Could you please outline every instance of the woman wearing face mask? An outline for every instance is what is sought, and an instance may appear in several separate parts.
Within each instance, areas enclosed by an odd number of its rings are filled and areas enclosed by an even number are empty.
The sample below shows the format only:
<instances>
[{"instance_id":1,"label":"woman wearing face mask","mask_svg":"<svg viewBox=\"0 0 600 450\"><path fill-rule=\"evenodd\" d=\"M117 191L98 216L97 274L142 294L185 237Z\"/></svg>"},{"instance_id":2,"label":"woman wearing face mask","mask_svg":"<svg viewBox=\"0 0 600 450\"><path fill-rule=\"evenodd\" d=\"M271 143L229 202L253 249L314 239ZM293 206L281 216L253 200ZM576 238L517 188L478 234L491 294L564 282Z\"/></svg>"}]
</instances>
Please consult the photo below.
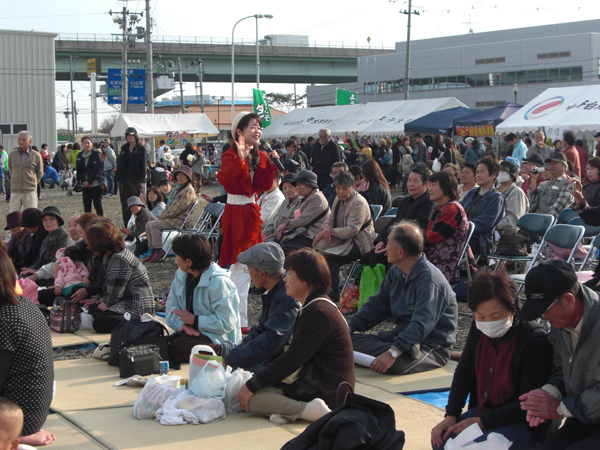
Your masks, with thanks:
<instances>
[{"instance_id":1,"label":"woman wearing face mask","mask_svg":"<svg viewBox=\"0 0 600 450\"><path fill-rule=\"evenodd\" d=\"M518 187L516 183L516 179L518 175L518 166L514 163L510 161L502 161L500 164L500 171L498 175L497 180L500 185L500 191L505 201L505 216L498 224L496 228L500 234L515 229L518 221L521 217L529 211L529 202L527 197L523 190Z\"/></svg>"},{"instance_id":2,"label":"woman wearing face mask","mask_svg":"<svg viewBox=\"0 0 600 450\"><path fill-rule=\"evenodd\" d=\"M502 434L514 444L509 448L522 450L535 449L535 443L543 440L552 423L546 422L530 429L526 419L527 412L521 409L518 398L529 389L542 388L549 378L552 362L552 345L543 327L536 322L523 322L516 319L519 306L516 284L504 273L483 272L470 283L468 290L468 306L473 311L475 319L470 329L464 349L453 378L444 420L434 427L431 433L433 449L442 449L446 440L459 434L475 422L484 433L475 442L485 441L491 432ZM462 413L468 395L470 396L467 412Z\"/></svg>"}]
</instances>

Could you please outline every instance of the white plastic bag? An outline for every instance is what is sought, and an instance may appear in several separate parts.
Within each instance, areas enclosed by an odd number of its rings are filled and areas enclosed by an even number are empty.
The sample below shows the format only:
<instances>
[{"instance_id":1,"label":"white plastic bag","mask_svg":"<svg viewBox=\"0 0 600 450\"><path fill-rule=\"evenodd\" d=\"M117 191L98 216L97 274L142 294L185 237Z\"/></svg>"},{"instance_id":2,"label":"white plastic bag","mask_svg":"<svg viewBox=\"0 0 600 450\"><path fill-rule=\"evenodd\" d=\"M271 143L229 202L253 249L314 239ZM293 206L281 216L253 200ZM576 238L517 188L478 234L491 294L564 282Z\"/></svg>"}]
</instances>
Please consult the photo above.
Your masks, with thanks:
<instances>
[{"instance_id":1,"label":"white plastic bag","mask_svg":"<svg viewBox=\"0 0 600 450\"><path fill-rule=\"evenodd\" d=\"M225 419L226 415L223 403L219 400L211 398L199 398L191 395L188 395L181 398L177 404L178 408L186 410L192 413L200 423L205 424Z\"/></svg>"},{"instance_id":2,"label":"white plastic bag","mask_svg":"<svg viewBox=\"0 0 600 450\"><path fill-rule=\"evenodd\" d=\"M189 390L191 394L197 396L195 397L222 399L225 395L225 388L227 383L225 377L225 372L222 365L215 361L207 361L207 363L203 366L189 383Z\"/></svg>"},{"instance_id":3,"label":"white plastic bag","mask_svg":"<svg viewBox=\"0 0 600 450\"><path fill-rule=\"evenodd\" d=\"M445 450L507 450L511 447L512 443L502 435L498 433L490 433L485 441L476 443L472 442L483 434L483 433L477 424L473 424L461 432L456 438L449 438L444 447Z\"/></svg>"},{"instance_id":4,"label":"white plastic bag","mask_svg":"<svg viewBox=\"0 0 600 450\"><path fill-rule=\"evenodd\" d=\"M81 313L80 316L81 320L79 328L79 330L91 330L92 328L93 320L94 320L92 316L90 314L86 313Z\"/></svg>"},{"instance_id":5,"label":"white plastic bag","mask_svg":"<svg viewBox=\"0 0 600 450\"><path fill-rule=\"evenodd\" d=\"M154 377L152 375L134 402L133 411L133 415L138 419L154 419L156 416L156 412L170 396L174 396L180 393L180 390L167 385L162 385L155 383Z\"/></svg>"},{"instance_id":6,"label":"white plastic bag","mask_svg":"<svg viewBox=\"0 0 600 450\"><path fill-rule=\"evenodd\" d=\"M222 400L226 413L232 413L241 412L245 410L240 405L237 398L240 389L253 375L252 373L239 368L232 372L231 367L228 367L226 373L226 378L227 384L225 390L225 396Z\"/></svg>"}]
</instances>

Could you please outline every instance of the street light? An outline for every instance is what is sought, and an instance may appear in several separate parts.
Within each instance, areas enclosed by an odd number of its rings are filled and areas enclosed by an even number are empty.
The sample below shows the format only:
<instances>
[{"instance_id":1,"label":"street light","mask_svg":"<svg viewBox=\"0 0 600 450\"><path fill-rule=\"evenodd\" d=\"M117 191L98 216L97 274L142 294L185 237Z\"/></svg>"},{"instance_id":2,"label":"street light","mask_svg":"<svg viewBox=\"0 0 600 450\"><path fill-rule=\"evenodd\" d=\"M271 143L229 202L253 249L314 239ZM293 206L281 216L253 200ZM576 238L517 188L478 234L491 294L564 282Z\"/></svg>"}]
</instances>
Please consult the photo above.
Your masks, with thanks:
<instances>
[{"instance_id":1,"label":"street light","mask_svg":"<svg viewBox=\"0 0 600 450\"><path fill-rule=\"evenodd\" d=\"M517 103L518 84L516 82L513 86L514 97L515 99L515 103Z\"/></svg>"},{"instance_id":2,"label":"street light","mask_svg":"<svg viewBox=\"0 0 600 450\"><path fill-rule=\"evenodd\" d=\"M231 123L233 123L235 116L235 104L234 99L235 93L234 89L235 79L234 69L235 71L234 59L235 45L234 41L234 37L235 27L242 21L251 18L255 18L258 26L258 19L263 18L271 19L273 16L269 14L265 15L259 14L249 16L245 17L237 21L234 25L232 31L232 39L231 62L231 87L232 91L231 100ZM259 78L258 71L258 31L256 31L257 41L256 45L257 61L257 83Z\"/></svg>"},{"instance_id":3,"label":"street light","mask_svg":"<svg viewBox=\"0 0 600 450\"><path fill-rule=\"evenodd\" d=\"M220 105L225 98L224 96L219 97L213 96L211 97L213 101L217 101L218 111L217 128L219 132L219 136L220 134Z\"/></svg>"}]
</instances>

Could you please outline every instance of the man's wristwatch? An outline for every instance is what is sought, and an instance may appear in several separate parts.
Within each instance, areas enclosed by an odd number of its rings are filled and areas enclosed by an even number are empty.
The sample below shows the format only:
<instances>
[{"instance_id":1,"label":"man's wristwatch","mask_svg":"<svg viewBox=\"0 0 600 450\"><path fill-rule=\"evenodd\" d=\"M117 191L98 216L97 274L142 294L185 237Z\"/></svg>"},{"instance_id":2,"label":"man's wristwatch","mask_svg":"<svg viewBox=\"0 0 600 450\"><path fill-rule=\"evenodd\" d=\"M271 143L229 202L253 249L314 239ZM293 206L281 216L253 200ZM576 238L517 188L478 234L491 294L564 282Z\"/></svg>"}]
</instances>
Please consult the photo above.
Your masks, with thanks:
<instances>
[{"instance_id":1,"label":"man's wristwatch","mask_svg":"<svg viewBox=\"0 0 600 450\"><path fill-rule=\"evenodd\" d=\"M392 348L391 347L388 351L391 355L393 358L397 358L401 355L400 354L396 349Z\"/></svg>"}]
</instances>

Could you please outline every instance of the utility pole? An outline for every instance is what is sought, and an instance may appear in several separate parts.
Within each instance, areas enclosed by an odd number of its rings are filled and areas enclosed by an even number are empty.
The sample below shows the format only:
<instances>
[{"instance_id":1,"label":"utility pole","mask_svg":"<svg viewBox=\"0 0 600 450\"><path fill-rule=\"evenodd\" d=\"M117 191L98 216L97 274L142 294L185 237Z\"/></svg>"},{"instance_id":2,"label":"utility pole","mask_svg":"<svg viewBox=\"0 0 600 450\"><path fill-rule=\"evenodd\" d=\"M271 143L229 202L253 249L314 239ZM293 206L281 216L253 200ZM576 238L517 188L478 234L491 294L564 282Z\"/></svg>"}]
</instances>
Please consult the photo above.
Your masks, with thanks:
<instances>
[{"instance_id":1,"label":"utility pole","mask_svg":"<svg viewBox=\"0 0 600 450\"><path fill-rule=\"evenodd\" d=\"M92 119L92 133L95 134L97 133L98 123L97 107L96 86L96 72L92 72L90 76L91 86L91 97Z\"/></svg>"},{"instance_id":2,"label":"utility pole","mask_svg":"<svg viewBox=\"0 0 600 450\"><path fill-rule=\"evenodd\" d=\"M123 29L122 38L123 43L122 56L122 66L121 83L122 87L121 106L121 113L127 113L128 91L127 61L128 36L128 32L127 7L125 6L123 7L122 18Z\"/></svg>"},{"instance_id":3,"label":"utility pole","mask_svg":"<svg viewBox=\"0 0 600 450\"><path fill-rule=\"evenodd\" d=\"M200 102L201 112L204 113L204 107L203 86L203 63L201 59L199 59L198 62L198 74L200 90Z\"/></svg>"},{"instance_id":4,"label":"utility pole","mask_svg":"<svg viewBox=\"0 0 600 450\"><path fill-rule=\"evenodd\" d=\"M146 29L145 31L146 43L146 92L147 110L148 114L154 114L153 93L153 59L151 33L150 0L146 0Z\"/></svg>"},{"instance_id":5,"label":"utility pole","mask_svg":"<svg viewBox=\"0 0 600 450\"><path fill-rule=\"evenodd\" d=\"M71 103L71 113L72 115L71 120L73 132L73 140L74 142L75 129L76 131L75 122L75 109L74 105L73 84L73 56L71 55L69 56L70 74L70 81Z\"/></svg>"},{"instance_id":6,"label":"utility pole","mask_svg":"<svg viewBox=\"0 0 600 450\"><path fill-rule=\"evenodd\" d=\"M179 57L177 58L178 62L179 79L180 87L180 92L181 104L182 114L185 114L185 106L184 101L183 84L182 73L181 62L181 58Z\"/></svg>"},{"instance_id":7,"label":"utility pole","mask_svg":"<svg viewBox=\"0 0 600 450\"><path fill-rule=\"evenodd\" d=\"M407 33L406 52L406 62L404 84L404 100L408 100L409 98L410 70L410 43L411 21L412 14L419 15L421 14L418 11L414 12L412 10L412 0L408 0L408 10L401 13L408 15Z\"/></svg>"},{"instance_id":8,"label":"utility pole","mask_svg":"<svg viewBox=\"0 0 600 450\"><path fill-rule=\"evenodd\" d=\"M77 115L78 115L76 103L76 101L73 101L73 108L72 112L74 119L74 133L73 131L74 138L75 140L75 134L77 133L78 127Z\"/></svg>"}]
</instances>

